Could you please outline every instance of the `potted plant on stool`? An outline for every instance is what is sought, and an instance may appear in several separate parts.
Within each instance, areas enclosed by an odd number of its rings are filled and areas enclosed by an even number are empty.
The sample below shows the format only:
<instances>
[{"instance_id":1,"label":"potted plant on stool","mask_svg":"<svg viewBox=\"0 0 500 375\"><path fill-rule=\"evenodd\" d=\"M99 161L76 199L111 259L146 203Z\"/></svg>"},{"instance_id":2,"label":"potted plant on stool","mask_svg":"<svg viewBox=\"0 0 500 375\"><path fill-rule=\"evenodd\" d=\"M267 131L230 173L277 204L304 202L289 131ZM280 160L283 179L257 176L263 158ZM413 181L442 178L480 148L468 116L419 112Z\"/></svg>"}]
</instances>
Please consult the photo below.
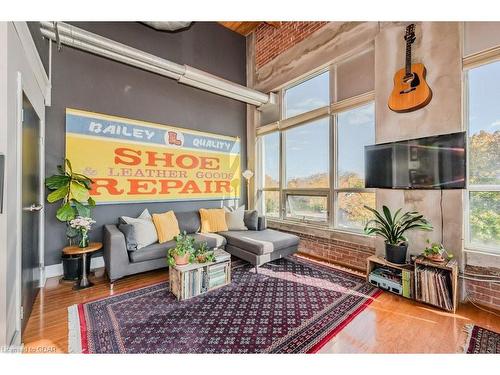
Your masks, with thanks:
<instances>
[{"instance_id":1,"label":"potted plant on stool","mask_svg":"<svg viewBox=\"0 0 500 375\"><path fill-rule=\"evenodd\" d=\"M370 235L373 234L382 236L385 240L386 261L397 264L405 264L408 245L408 240L404 235L407 230L416 230L430 231L434 228L422 215L414 211L405 213L400 216L401 208L396 211L393 216L387 206L383 206L383 215L373 208L365 206L365 208L372 212L375 216L375 218L367 222L364 229L365 233Z\"/></svg>"},{"instance_id":2,"label":"potted plant on stool","mask_svg":"<svg viewBox=\"0 0 500 375\"><path fill-rule=\"evenodd\" d=\"M70 227L75 229L78 233L80 237L79 246L81 248L86 248L89 244L89 237L88 233L90 232L92 225L96 223L96 221L89 217L84 217L78 216L78 217L70 221Z\"/></svg>"},{"instance_id":3,"label":"potted plant on stool","mask_svg":"<svg viewBox=\"0 0 500 375\"><path fill-rule=\"evenodd\" d=\"M65 158L64 165L57 166L58 173L45 179L45 184L50 192L47 197L47 202L52 203L61 202L56 214L57 220L66 223L66 236L69 242L69 245L73 245L73 241L80 235L81 246L88 244L88 233L84 233L70 224L77 216L90 218L91 214L91 208L95 206L95 202L89 194L93 182L91 178L82 174L74 172L71 164L69 160ZM62 260L65 280L74 280L78 278L80 265L79 256L74 256L62 254Z\"/></svg>"}]
</instances>

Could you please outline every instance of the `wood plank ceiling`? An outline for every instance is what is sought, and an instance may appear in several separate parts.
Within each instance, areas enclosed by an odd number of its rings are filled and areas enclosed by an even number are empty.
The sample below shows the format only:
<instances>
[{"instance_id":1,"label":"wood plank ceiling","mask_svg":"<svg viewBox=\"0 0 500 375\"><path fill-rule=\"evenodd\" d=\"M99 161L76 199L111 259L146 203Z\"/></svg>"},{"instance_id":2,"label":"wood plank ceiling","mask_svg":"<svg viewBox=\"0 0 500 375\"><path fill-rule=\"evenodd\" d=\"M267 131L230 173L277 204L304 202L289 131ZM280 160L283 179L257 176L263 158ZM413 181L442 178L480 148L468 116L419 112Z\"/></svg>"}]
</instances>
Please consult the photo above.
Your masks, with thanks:
<instances>
[{"instance_id":1,"label":"wood plank ceiling","mask_svg":"<svg viewBox=\"0 0 500 375\"><path fill-rule=\"evenodd\" d=\"M218 22L223 26L231 30L240 34L240 35L247 36L253 32L260 24L265 23L277 28L280 26L281 22L270 22L266 21L266 22L261 21L249 22L234 21L230 22Z\"/></svg>"}]
</instances>

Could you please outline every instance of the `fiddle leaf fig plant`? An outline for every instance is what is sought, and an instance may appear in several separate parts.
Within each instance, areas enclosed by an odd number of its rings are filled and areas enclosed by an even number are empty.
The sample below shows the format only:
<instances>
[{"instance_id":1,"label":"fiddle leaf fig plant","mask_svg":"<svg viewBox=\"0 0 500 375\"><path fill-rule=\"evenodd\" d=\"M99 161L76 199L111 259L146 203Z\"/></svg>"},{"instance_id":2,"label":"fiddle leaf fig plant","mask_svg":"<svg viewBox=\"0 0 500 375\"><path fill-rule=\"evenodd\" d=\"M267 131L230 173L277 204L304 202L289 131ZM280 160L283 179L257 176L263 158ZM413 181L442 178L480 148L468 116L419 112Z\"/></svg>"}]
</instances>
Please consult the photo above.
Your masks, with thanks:
<instances>
[{"instance_id":1,"label":"fiddle leaf fig plant","mask_svg":"<svg viewBox=\"0 0 500 375\"><path fill-rule=\"evenodd\" d=\"M46 198L49 203L61 202L61 205L57 211L56 217L59 221L67 223L78 216L85 217L90 217L90 208L95 206L95 201L88 195L93 181L85 175L73 172L71 164L69 160L65 158L65 165L57 167L58 174L46 178L45 183L46 187L51 191Z\"/></svg>"},{"instance_id":2,"label":"fiddle leaf fig plant","mask_svg":"<svg viewBox=\"0 0 500 375\"><path fill-rule=\"evenodd\" d=\"M396 211L393 216L388 207L384 205L381 213L371 207L365 206L364 207L375 215L375 218L367 222L364 229L365 233L370 235L373 234L378 235L384 238L386 243L392 245L400 245L408 241L404 234L407 231L413 229L425 231L431 231L433 228L431 224L422 215L417 212L413 211L400 214L401 208Z\"/></svg>"}]
</instances>

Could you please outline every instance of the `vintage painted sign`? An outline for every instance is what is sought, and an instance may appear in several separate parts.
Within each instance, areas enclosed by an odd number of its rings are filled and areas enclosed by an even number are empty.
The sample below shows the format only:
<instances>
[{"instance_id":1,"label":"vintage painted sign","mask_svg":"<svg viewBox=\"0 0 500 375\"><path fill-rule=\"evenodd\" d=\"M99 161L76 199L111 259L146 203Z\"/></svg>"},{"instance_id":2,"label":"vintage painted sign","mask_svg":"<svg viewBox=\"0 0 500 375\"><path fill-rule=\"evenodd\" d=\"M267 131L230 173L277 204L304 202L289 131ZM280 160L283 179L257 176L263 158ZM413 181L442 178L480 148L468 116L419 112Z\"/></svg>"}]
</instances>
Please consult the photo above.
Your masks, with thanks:
<instances>
[{"instance_id":1,"label":"vintage painted sign","mask_svg":"<svg viewBox=\"0 0 500 375\"><path fill-rule=\"evenodd\" d=\"M240 195L240 142L239 138L225 136L134 120L71 109L66 109L66 157L71 161L74 171L87 175L95 181L91 193L97 204L131 202L205 200L237 199Z\"/></svg>"}]
</instances>

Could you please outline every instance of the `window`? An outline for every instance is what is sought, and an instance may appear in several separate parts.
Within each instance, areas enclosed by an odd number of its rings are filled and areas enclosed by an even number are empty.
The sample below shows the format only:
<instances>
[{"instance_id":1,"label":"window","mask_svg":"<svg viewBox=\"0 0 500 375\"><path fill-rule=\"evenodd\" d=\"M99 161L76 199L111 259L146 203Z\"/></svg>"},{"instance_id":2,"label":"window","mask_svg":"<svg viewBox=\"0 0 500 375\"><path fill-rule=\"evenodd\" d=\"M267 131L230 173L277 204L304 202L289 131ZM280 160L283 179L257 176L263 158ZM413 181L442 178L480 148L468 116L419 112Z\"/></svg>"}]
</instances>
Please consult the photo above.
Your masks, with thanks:
<instances>
[{"instance_id":1,"label":"window","mask_svg":"<svg viewBox=\"0 0 500 375\"><path fill-rule=\"evenodd\" d=\"M327 222L328 216L328 199L326 194L322 196L303 195L295 194L286 194L286 218L296 219L311 222Z\"/></svg>"},{"instance_id":2,"label":"window","mask_svg":"<svg viewBox=\"0 0 500 375\"><path fill-rule=\"evenodd\" d=\"M327 71L289 88L284 91L284 118L287 118L295 116L323 107L328 106L330 102L329 95L329 72Z\"/></svg>"},{"instance_id":3,"label":"window","mask_svg":"<svg viewBox=\"0 0 500 375\"><path fill-rule=\"evenodd\" d=\"M343 112L338 114L337 119L338 179L337 187L341 188L364 188L364 146L375 144L375 133L374 104L373 102L366 105Z\"/></svg>"},{"instance_id":4,"label":"window","mask_svg":"<svg viewBox=\"0 0 500 375\"><path fill-rule=\"evenodd\" d=\"M353 229L362 230L367 221L371 218L370 212L363 207L365 206L375 207L375 193L365 189L364 172L364 146L375 144L375 133L374 102L337 114L337 163L336 190L337 213L335 226L341 229Z\"/></svg>"},{"instance_id":5,"label":"window","mask_svg":"<svg viewBox=\"0 0 500 375\"><path fill-rule=\"evenodd\" d=\"M285 197L285 218L296 220L327 223L328 219L328 191L330 175L329 171L330 155L330 120L328 116L317 120L296 126L283 132L284 141L285 179L284 193Z\"/></svg>"},{"instance_id":6,"label":"window","mask_svg":"<svg viewBox=\"0 0 500 375\"><path fill-rule=\"evenodd\" d=\"M500 108L497 101L500 96L500 61L476 67L467 71L468 95L468 188L467 197L468 201L466 217L467 225L467 247L482 250L500 252Z\"/></svg>"},{"instance_id":7,"label":"window","mask_svg":"<svg viewBox=\"0 0 500 375\"><path fill-rule=\"evenodd\" d=\"M265 216L275 218L279 218L280 214L279 208L280 204L280 195L279 191L268 191L264 190L262 193L262 197L263 201L264 209L263 211Z\"/></svg>"},{"instance_id":8,"label":"window","mask_svg":"<svg viewBox=\"0 0 500 375\"><path fill-rule=\"evenodd\" d=\"M280 143L279 138L280 136L278 132L273 132L275 133L268 134L262 137L262 141L261 156L263 160L262 167L262 173L264 177L263 186L265 188L279 188L279 173L280 151Z\"/></svg>"},{"instance_id":9,"label":"window","mask_svg":"<svg viewBox=\"0 0 500 375\"><path fill-rule=\"evenodd\" d=\"M375 144L375 120L373 86L373 48L332 66L308 79L292 85L281 90L282 109L279 120L265 124L257 138L258 167L257 172L259 208L268 218L288 221L303 222L315 225L360 233L372 214L364 206L375 207L375 190L364 188L364 146ZM362 78L363 83L353 88L349 81ZM329 89L334 88L335 96Z\"/></svg>"},{"instance_id":10,"label":"window","mask_svg":"<svg viewBox=\"0 0 500 375\"><path fill-rule=\"evenodd\" d=\"M259 178L259 185L261 188L262 211L267 217L280 218L280 194L279 190L280 184L280 132L273 132L259 137L257 142L259 161L259 165L257 178Z\"/></svg>"},{"instance_id":11,"label":"window","mask_svg":"<svg viewBox=\"0 0 500 375\"><path fill-rule=\"evenodd\" d=\"M285 171L286 189L303 189L328 188L329 184L329 162L330 158L329 145L329 118L328 117L284 131L285 143L286 166Z\"/></svg>"}]
</instances>

